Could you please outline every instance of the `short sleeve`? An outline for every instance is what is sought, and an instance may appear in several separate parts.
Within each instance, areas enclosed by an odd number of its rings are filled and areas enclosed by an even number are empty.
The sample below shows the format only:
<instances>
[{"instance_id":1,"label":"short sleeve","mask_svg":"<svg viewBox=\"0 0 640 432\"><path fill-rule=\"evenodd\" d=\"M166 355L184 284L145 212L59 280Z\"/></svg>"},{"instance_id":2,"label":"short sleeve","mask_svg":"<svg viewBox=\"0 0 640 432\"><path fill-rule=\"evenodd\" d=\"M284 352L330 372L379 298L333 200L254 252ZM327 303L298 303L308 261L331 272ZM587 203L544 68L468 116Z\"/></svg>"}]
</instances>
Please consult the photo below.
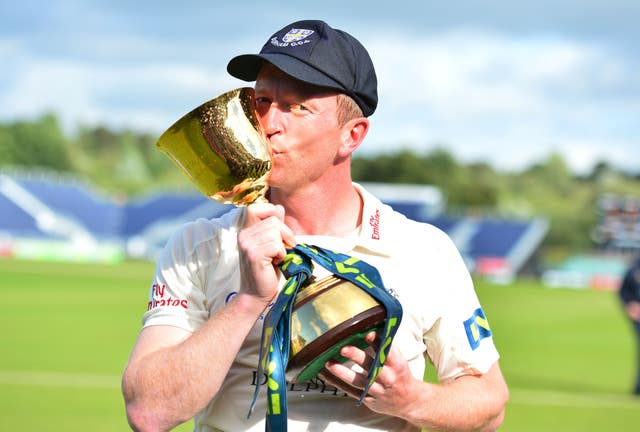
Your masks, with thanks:
<instances>
[{"instance_id":1,"label":"short sleeve","mask_svg":"<svg viewBox=\"0 0 640 432\"><path fill-rule=\"evenodd\" d=\"M423 336L427 350L437 370L440 382L448 382L462 375L476 375L486 373L500 357L494 344L489 321L481 306L468 270L458 250L447 235L438 230L439 234L432 239L436 245L432 244L437 252L431 259L437 260L437 265L431 266L432 274L428 281L435 289L436 295L432 297L435 318Z\"/></svg>"},{"instance_id":2,"label":"short sleeve","mask_svg":"<svg viewBox=\"0 0 640 432\"><path fill-rule=\"evenodd\" d=\"M206 297L206 274L201 265L198 255L198 247L204 239L215 242L216 238L215 234L208 226L207 221L197 221L186 224L172 236L162 252L158 260L153 280L150 286L147 310L142 319L144 327L155 325L168 325L178 327L193 332L205 322L209 315Z\"/></svg>"}]
</instances>

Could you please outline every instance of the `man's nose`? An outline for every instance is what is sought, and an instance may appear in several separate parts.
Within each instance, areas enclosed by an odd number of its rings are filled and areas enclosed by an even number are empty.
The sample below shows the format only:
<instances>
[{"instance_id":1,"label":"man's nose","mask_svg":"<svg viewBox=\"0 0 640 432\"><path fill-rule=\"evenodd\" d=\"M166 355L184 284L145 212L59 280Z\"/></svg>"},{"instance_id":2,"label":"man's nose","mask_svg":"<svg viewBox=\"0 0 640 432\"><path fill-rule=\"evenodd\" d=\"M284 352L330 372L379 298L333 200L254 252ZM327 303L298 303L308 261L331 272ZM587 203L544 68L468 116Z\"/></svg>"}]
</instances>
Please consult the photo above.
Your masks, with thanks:
<instances>
[{"instance_id":1,"label":"man's nose","mask_svg":"<svg viewBox=\"0 0 640 432\"><path fill-rule=\"evenodd\" d=\"M277 105L276 103L271 103L268 107L264 107L259 113L259 119L262 127L266 135L269 137L281 131L282 127L283 114L281 109Z\"/></svg>"}]
</instances>

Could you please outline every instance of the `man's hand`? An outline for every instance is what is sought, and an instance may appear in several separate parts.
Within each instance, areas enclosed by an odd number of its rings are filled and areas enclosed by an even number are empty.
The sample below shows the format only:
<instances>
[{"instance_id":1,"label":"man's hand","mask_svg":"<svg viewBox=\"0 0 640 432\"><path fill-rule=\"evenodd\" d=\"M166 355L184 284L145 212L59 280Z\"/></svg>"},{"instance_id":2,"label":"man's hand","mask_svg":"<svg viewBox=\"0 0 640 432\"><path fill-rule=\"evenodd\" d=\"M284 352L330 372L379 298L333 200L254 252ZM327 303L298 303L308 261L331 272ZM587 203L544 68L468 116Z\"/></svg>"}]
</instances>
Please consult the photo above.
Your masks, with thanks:
<instances>
[{"instance_id":1,"label":"man's hand","mask_svg":"<svg viewBox=\"0 0 640 432\"><path fill-rule=\"evenodd\" d=\"M630 301L625 305L625 309L627 313L627 314L632 320L640 322L640 302L634 301Z\"/></svg>"},{"instance_id":2,"label":"man's hand","mask_svg":"<svg viewBox=\"0 0 640 432\"><path fill-rule=\"evenodd\" d=\"M247 207L244 225L238 235L238 242L240 257L240 266L242 277L242 287L240 293L249 295L260 303L266 306L278 291L279 273L275 266L283 260L286 255L286 246L295 244L293 232L284 223L284 207L266 203L256 203Z\"/></svg>"},{"instance_id":3,"label":"man's hand","mask_svg":"<svg viewBox=\"0 0 640 432\"><path fill-rule=\"evenodd\" d=\"M373 411L404 419L415 426L432 431L462 431L493 432L501 425L504 418L504 409L508 399L508 391L498 364L494 363L488 371L481 375L464 375L445 385L425 382L412 376L407 362L398 349L391 345L386 362L363 400L364 405ZM339 353L358 365L365 371L358 372L338 362L328 362L320 376L324 380L355 398L360 397L366 382L366 378L374 358L376 334L372 332L365 337L371 346L365 350L352 346L344 346Z\"/></svg>"},{"instance_id":4,"label":"man's hand","mask_svg":"<svg viewBox=\"0 0 640 432\"><path fill-rule=\"evenodd\" d=\"M373 384L369 388L367 395L363 400L364 405L377 412L394 416L398 416L411 405L411 390L415 380L411 373L407 362L398 350L392 345L384 365ZM353 397L359 399L367 381L367 376L373 362L377 348L376 333L371 331L364 339L371 345L365 351L353 346L345 346L340 350L340 354L360 366L364 371L359 373L336 361L329 361L325 367L329 373L321 373L322 378Z\"/></svg>"}]
</instances>

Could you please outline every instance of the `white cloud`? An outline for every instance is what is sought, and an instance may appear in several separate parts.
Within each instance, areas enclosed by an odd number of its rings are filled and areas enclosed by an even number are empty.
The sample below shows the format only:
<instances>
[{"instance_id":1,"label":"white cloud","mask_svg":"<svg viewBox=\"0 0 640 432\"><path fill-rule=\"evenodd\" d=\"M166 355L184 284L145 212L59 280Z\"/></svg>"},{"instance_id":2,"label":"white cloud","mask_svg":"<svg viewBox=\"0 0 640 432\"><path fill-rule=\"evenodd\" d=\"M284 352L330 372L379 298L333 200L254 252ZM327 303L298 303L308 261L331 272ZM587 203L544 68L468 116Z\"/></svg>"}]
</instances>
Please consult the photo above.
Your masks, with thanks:
<instances>
[{"instance_id":1,"label":"white cloud","mask_svg":"<svg viewBox=\"0 0 640 432\"><path fill-rule=\"evenodd\" d=\"M228 88L231 78L222 72L214 73L203 67L191 66L179 63L150 63L146 65L117 64L98 64L92 62L35 57L13 50L12 67L16 72L11 76L12 82L1 95L0 117L12 119L36 116L46 111L55 112L61 118L65 130L72 131L80 124L104 124L160 132L189 110L209 97L213 97Z\"/></svg>"},{"instance_id":2,"label":"white cloud","mask_svg":"<svg viewBox=\"0 0 640 432\"><path fill-rule=\"evenodd\" d=\"M94 110L87 89L91 86L86 73L81 70L68 65L64 62L56 61L40 62L22 58L19 62L19 73L13 76L11 85L2 96L4 101L0 107L0 113L1 117L18 118L24 116L32 116L48 110L67 113L77 111L86 113L90 115Z\"/></svg>"},{"instance_id":3,"label":"white cloud","mask_svg":"<svg viewBox=\"0 0 640 432\"><path fill-rule=\"evenodd\" d=\"M604 158L617 162L632 158L639 162L640 150L634 150L633 141L640 138L636 129L616 130L619 155L609 151L613 138L607 139L606 131L615 129L612 125L622 112L631 115L640 113L638 105L632 106L626 103L623 89L635 85L629 78L632 65L601 47L557 38L544 37L514 38L495 34L454 32L420 39L403 36L376 38L369 47L378 66L381 106L374 122L387 123L392 126L374 128L371 136L374 148L384 148L388 142L413 140L419 148L434 142L447 143L462 159L482 159L496 162L504 168L520 167L553 151L560 151L575 170L587 170L595 162Z\"/></svg>"},{"instance_id":4,"label":"white cloud","mask_svg":"<svg viewBox=\"0 0 640 432\"><path fill-rule=\"evenodd\" d=\"M557 150L563 153L575 169L584 170L601 157L626 166L640 166L640 132L636 124L640 114L640 81L637 57L606 43L555 32L532 31L514 34L465 29L448 24L432 32L417 31L418 27L387 19L388 27L369 33L364 22L352 23L362 31L355 31L372 54L379 76L380 105L372 120L372 131L361 151L386 150L412 142L420 151L436 144L448 144L457 157L466 160L484 159L504 168L520 168ZM0 39L0 56L3 60L0 76L0 120L36 115L48 109L58 113L68 131L79 123L102 124L161 132L190 109L225 90L245 84L226 75L226 61L235 54L258 49L266 35L282 23L283 17L265 16L265 21L278 21L274 27L268 23L230 31L234 26L204 28L186 25L185 17L192 13L181 8L180 31L170 35L160 30L175 18L166 11L147 27L128 26L115 9L104 24L101 18L74 30L53 32L49 40L41 32L33 37ZM350 30L348 17L338 26ZM416 17L406 17L406 22L415 24ZM206 21L215 17L199 16L197 20Z\"/></svg>"}]
</instances>

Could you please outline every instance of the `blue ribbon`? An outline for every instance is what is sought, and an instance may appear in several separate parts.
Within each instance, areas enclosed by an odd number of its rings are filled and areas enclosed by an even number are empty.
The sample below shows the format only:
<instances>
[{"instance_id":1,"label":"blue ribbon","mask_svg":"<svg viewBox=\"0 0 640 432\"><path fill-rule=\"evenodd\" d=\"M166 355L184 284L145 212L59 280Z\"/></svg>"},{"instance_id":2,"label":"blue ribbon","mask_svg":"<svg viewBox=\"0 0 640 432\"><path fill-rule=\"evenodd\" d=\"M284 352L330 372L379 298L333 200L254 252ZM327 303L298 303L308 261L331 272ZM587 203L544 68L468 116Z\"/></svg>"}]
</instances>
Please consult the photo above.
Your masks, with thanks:
<instances>
[{"instance_id":1,"label":"blue ribbon","mask_svg":"<svg viewBox=\"0 0 640 432\"><path fill-rule=\"evenodd\" d=\"M279 267L287 279L272 308L265 318L262 335L255 391L249 412L250 416L260 391L261 378L265 373L267 377L267 415L265 428L266 432L287 432L287 398L285 372L287 367L290 348L290 321L294 300L299 288L311 277L313 270L313 260L338 277L348 280L365 291L383 305L386 311L386 317L380 345L368 374L368 380L358 401L360 405L383 366L402 317L402 308L398 300L386 291L379 273L376 268L354 257L334 252L315 246L299 244L287 251L287 255Z\"/></svg>"}]
</instances>

